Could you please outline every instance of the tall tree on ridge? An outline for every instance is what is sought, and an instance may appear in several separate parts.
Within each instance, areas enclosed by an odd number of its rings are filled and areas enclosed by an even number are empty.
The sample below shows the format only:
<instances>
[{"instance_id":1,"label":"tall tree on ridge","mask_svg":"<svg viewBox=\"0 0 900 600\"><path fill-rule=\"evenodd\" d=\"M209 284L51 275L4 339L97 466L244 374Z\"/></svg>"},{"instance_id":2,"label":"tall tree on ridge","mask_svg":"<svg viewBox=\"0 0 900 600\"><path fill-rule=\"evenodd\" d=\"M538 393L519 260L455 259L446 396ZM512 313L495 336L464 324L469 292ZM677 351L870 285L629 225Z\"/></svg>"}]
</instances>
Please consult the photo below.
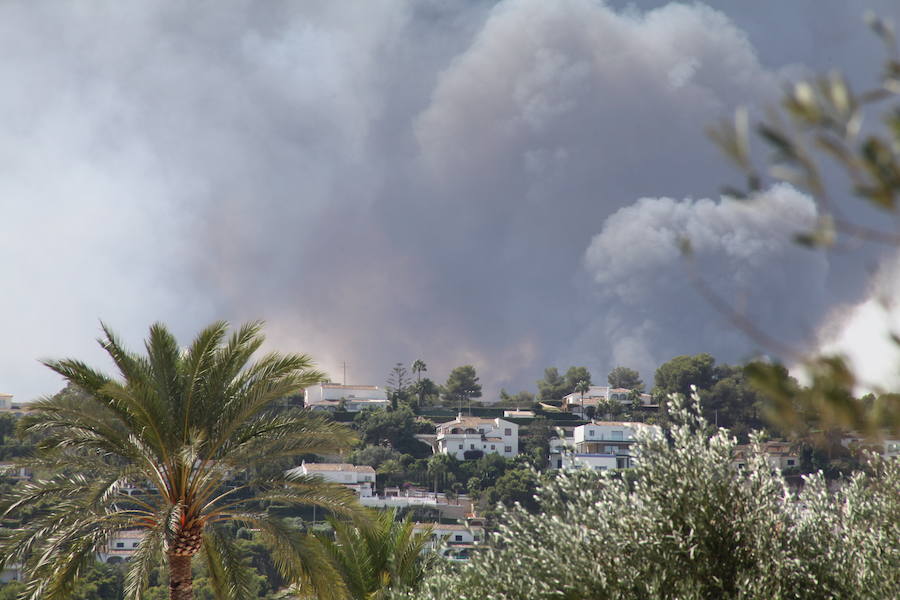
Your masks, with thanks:
<instances>
[{"instance_id":1,"label":"tall tree on ridge","mask_svg":"<svg viewBox=\"0 0 900 600\"><path fill-rule=\"evenodd\" d=\"M638 371L622 366L616 366L608 375L608 383L611 388L621 388L643 392L644 388L644 384Z\"/></svg>"},{"instance_id":2,"label":"tall tree on ridge","mask_svg":"<svg viewBox=\"0 0 900 600\"><path fill-rule=\"evenodd\" d=\"M449 400L456 399L459 403L459 411L462 411L463 402L468 401L472 398L476 398L481 397L482 388L477 375L475 369L472 365L466 365L457 367L452 370L445 385L445 397Z\"/></svg>"},{"instance_id":3,"label":"tall tree on ridge","mask_svg":"<svg viewBox=\"0 0 900 600\"><path fill-rule=\"evenodd\" d=\"M427 365L422 359L416 359L413 363L411 367L412 372L416 374L417 377L416 390L418 398L418 406L421 407L423 402L422 374L422 373L427 371Z\"/></svg>"}]
</instances>

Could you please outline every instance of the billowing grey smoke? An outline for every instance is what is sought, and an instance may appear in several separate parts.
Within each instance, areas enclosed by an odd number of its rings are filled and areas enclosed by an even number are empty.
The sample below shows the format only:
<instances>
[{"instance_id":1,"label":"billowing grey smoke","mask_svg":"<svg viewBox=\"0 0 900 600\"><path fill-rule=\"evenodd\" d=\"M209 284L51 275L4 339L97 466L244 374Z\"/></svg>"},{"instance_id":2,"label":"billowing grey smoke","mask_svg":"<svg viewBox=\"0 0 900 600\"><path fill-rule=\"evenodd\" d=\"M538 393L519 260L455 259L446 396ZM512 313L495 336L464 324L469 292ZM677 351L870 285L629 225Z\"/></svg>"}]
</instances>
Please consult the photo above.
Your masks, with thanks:
<instances>
[{"instance_id":1,"label":"billowing grey smoke","mask_svg":"<svg viewBox=\"0 0 900 600\"><path fill-rule=\"evenodd\" d=\"M812 228L817 214L812 199L783 184L757 196L752 202L654 198L645 198L614 213L588 247L585 262L597 289L597 313L603 315L580 340L580 351L593 354L599 364L629 364L648 372L677 353L711 352L715 356L734 356L736 348L746 348L748 357L753 348L725 314L716 312L698 291L698 285L707 286L734 310L756 325L761 333L779 340L810 339L829 306L825 285L830 270L824 254L796 246L792 235ZM693 282L680 247L683 240L690 241L693 268L702 283ZM759 346L757 350L766 354L773 349Z\"/></svg>"},{"instance_id":2,"label":"billowing grey smoke","mask_svg":"<svg viewBox=\"0 0 900 600\"><path fill-rule=\"evenodd\" d=\"M759 104L775 97L782 66L820 55L822 26L832 24L850 37L827 39L829 49L858 48L863 28L844 22L846 8L826 1L807 28L802 12L781 2L726 3L724 13L698 4L618 8L594 0L506 0L497 3L390 0L363 3L230 1L213 3L65 4L4 3L0 8L0 169L0 271L5 288L0 298L0 388L24 399L59 386L35 361L36 357L72 355L98 360L90 344L102 317L136 344L151 321L166 320L184 337L213 318L266 318L274 346L311 352L337 378L339 361L348 360L352 381L381 382L394 362L423 358L437 380L456 364L473 362L488 386L529 387L547 364L587 363L599 375L608 367L603 324L622 309L595 303L583 253L608 216L641 197L711 196L732 174L702 135L703 127L741 103ZM653 334L652 346L672 353L700 349L675 326L688 306L650 293L640 325ZM785 254L764 251L746 256L748 274L764 273L769 296L791 302L793 271L776 276ZM775 40L788 58L781 60L758 35L777 10L799 35ZM732 360L749 350L746 341L732 335L713 349ZM654 286L660 269L648 268L632 286ZM759 316L780 328L774 309ZM801 336L812 321L787 330Z\"/></svg>"}]
</instances>

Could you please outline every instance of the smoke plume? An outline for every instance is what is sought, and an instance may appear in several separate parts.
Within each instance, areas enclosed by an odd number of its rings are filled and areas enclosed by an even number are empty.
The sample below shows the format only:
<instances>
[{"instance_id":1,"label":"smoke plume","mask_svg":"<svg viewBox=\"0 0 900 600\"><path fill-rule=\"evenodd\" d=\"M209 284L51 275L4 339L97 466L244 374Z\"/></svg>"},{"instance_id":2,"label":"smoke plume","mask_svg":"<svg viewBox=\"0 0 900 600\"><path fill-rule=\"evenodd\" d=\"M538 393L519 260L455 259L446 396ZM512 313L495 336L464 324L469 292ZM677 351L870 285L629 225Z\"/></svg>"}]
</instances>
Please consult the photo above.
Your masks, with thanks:
<instances>
[{"instance_id":1,"label":"smoke plume","mask_svg":"<svg viewBox=\"0 0 900 600\"><path fill-rule=\"evenodd\" d=\"M665 200L710 197L734 176L701 132L739 104L762 105L776 99L783 78L832 57L850 56L842 65L863 73L881 54L858 21L848 22L846 3L727 2L714 4L604 3L598 0L505 0L496 3L387 0L363 3L228 0L224 2L82 3L43 5L21 1L0 5L0 155L0 267L5 285L0 300L0 389L23 399L56 391L61 382L36 363L38 357L78 356L95 363L102 356L92 343L101 318L136 346L153 320L167 321L184 340L212 319L266 319L272 347L309 352L337 379L346 360L352 382L382 383L394 363L423 358L438 381L456 364L474 363L488 389L531 387L546 365L587 364L599 379L617 361L648 371L673 354L709 349L723 360L737 360L756 349L699 301L684 279L667 231L682 227L695 231L698 257L719 293L745 302L762 327L807 341L833 303L862 300L863 286L844 285L853 268L791 249L789 227L778 218L717 202ZM765 202L802 220L812 216L811 203L790 189L776 188ZM898 9L886 0L869 3L887 14Z\"/></svg>"}]
</instances>

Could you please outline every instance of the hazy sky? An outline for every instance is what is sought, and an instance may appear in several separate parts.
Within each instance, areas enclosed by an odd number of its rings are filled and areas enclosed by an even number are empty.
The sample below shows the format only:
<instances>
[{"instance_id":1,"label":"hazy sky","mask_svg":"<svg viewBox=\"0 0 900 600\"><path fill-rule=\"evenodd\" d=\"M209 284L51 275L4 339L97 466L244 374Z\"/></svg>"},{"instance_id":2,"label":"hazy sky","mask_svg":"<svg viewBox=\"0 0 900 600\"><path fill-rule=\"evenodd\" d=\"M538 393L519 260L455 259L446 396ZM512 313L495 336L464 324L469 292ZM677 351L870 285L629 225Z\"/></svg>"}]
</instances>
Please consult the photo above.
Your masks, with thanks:
<instances>
[{"instance_id":1,"label":"hazy sky","mask_svg":"<svg viewBox=\"0 0 900 600\"><path fill-rule=\"evenodd\" d=\"M825 255L798 249L790 236L817 217L812 200L786 185L766 191L755 207L720 201L716 191L737 177L703 135L704 127L742 104L765 106L793 76L838 66L860 84L873 81L883 52L860 18L867 6L900 22L896 1L761 0L679 4L657 1L541 0L465 1L421 0L321 1L95 2L40 4L26 1L0 3L0 282L0 390L23 400L57 391L62 383L36 360L69 355L104 364L95 343L101 318L137 346L152 321L166 321L184 341L211 320L265 319L272 348L308 352L337 379L346 360L351 382L383 384L393 363L424 359L439 382L453 366L472 362L490 390L532 388L546 366L587 365L599 381L617 363L638 368L649 382L656 365L677 354L709 351L722 360L739 361L759 350L706 304L687 281L676 240L689 234L704 277L716 292L782 339L800 345L840 343L872 352L884 327L873 297L894 292L899 268L866 251ZM897 371L879 348L870 377Z\"/></svg>"}]
</instances>

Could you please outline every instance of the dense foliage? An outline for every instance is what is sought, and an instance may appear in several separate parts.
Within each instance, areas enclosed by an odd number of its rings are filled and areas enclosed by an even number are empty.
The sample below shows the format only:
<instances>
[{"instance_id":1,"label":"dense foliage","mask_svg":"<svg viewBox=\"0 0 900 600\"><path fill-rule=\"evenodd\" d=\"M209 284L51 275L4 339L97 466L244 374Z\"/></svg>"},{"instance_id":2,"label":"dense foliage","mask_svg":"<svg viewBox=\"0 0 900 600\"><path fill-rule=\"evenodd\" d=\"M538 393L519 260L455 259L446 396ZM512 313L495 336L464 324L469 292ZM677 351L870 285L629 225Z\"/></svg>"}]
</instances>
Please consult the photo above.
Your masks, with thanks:
<instances>
[{"instance_id":1,"label":"dense foliage","mask_svg":"<svg viewBox=\"0 0 900 600\"><path fill-rule=\"evenodd\" d=\"M626 478L616 474L575 471L564 472L541 487L537 495L543 512L536 514L517 508L502 511L500 526L491 546L462 569L446 569L427 579L418 598L454 600L568 598L614 599L813 598L888 598L900 596L900 462L871 458L868 473L857 473L839 489L830 493L822 475L808 476L801 490L795 493L758 453L741 473L732 464L735 442L723 429L710 436L709 423L676 400L671 412L673 440L643 438L640 463Z\"/></svg>"},{"instance_id":2,"label":"dense foliage","mask_svg":"<svg viewBox=\"0 0 900 600\"><path fill-rule=\"evenodd\" d=\"M388 510L365 517L357 517L351 522L329 519L335 534L323 534L316 537L322 553L327 556L342 579L346 600L377 600L385 597L392 591L415 588L437 560L437 555L426 550L432 536L431 528L415 531L413 522L410 517L398 520L395 511ZM307 597L303 588L297 591L299 596ZM309 589L310 595L315 595L316 589Z\"/></svg>"}]
</instances>

